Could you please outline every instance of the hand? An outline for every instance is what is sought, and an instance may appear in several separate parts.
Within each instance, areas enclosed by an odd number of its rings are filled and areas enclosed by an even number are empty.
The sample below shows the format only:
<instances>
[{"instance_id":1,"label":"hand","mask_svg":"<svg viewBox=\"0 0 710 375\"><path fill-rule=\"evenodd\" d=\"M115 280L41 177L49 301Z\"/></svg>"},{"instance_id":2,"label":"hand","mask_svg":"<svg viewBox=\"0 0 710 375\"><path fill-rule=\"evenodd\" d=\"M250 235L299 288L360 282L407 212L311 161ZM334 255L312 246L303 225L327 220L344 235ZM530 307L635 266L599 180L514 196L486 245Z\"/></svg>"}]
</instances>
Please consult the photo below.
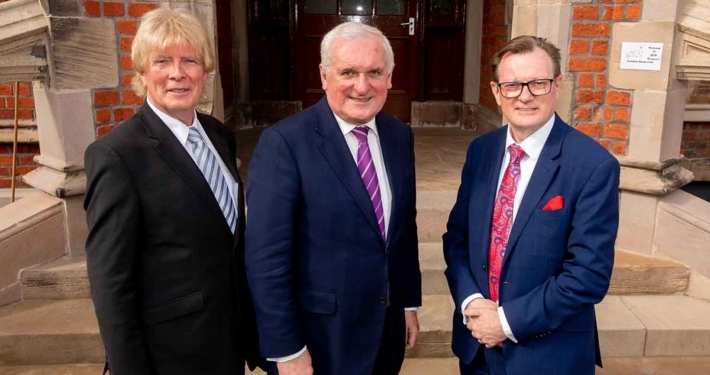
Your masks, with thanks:
<instances>
[{"instance_id":1,"label":"hand","mask_svg":"<svg viewBox=\"0 0 710 375\"><path fill-rule=\"evenodd\" d=\"M281 362L277 363L277 368L280 375L313 375L313 370L311 361L311 357L308 350L307 350L296 358L286 362Z\"/></svg>"},{"instance_id":2,"label":"hand","mask_svg":"<svg viewBox=\"0 0 710 375\"><path fill-rule=\"evenodd\" d=\"M420 329L419 325L416 311L405 311L405 322L406 330L405 345L405 349L412 349L415 345Z\"/></svg>"},{"instance_id":3,"label":"hand","mask_svg":"<svg viewBox=\"0 0 710 375\"><path fill-rule=\"evenodd\" d=\"M488 348L500 345L507 339L503 330L498 314L497 309L490 309L484 308L476 310L472 309L469 322L467 323L467 327L471 332L473 337L477 339L479 343L484 344Z\"/></svg>"},{"instance_id":4,"label":"hand","mask_svg":"<svg viewBox=\"0 0 710 375\"><path fill-rule=\"evenodd\" d=\"M468 303L464 311L464 315L470 318L474 314L478 315L477 312L480 309L497 309L498 306L497 303L491 300L482 298L477 298Z\"/></svg>"}]
</instances>

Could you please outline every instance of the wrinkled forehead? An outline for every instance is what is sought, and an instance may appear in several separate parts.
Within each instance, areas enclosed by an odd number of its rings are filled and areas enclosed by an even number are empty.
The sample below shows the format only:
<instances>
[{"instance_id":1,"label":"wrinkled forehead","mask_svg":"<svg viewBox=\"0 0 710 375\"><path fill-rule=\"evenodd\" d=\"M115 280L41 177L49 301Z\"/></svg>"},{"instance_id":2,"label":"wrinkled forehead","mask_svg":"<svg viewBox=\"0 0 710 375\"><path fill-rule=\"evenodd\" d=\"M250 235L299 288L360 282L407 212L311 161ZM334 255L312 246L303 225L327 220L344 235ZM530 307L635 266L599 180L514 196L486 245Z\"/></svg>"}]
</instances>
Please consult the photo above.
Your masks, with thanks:
<instances>
[{"instance_id":1,"label":"wrinkled forehead","mask_svg":"<svg viewBox=\"0 0 710 375\"><path fill-rule=\"evenodd\" d=\"M332 55L333 65L338 67L349 66L353 67L358 66L362 67L366 66L370 68L384 68L386 64L386 53L379 39L375 36L366 36L353 39L337 39L334 43L332 50Z\"/></svg>"}]
</instances>

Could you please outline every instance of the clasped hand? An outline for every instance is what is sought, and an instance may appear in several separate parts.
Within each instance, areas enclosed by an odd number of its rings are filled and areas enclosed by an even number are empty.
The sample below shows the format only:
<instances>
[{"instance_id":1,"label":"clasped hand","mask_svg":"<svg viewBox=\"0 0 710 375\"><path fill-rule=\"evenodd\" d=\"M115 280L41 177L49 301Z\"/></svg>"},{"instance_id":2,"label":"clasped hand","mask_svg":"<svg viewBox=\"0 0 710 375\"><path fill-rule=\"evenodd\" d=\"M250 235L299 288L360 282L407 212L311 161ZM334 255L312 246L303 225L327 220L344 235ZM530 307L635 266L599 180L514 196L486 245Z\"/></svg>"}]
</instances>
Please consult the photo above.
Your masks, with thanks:
<instances>
[{"instance_id":1,"label":"clasped hand","mask_svg":"<svg viewBox=\"0 0 710 375\"><path fill-rule=\"evenodd\" d=\"M466 326L470 330L472 335L480 344L484 344L488 348L492 348L496 346L502 346L502 344L507 338L504 332L498 315L497 304L491 300L482 298L477 298L470 302L465 309L464 313L468 319Z\"/></svg>"}]
</instances>

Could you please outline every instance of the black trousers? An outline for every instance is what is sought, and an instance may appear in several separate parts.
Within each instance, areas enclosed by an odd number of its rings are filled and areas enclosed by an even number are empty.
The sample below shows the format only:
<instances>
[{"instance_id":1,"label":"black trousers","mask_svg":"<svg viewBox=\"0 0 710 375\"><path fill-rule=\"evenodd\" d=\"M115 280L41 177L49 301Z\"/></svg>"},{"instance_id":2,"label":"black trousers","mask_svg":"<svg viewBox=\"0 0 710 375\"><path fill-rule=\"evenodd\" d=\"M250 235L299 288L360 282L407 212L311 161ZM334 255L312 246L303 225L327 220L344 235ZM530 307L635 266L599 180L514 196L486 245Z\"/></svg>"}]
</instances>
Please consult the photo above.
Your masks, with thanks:
<instances>
[{"instance_id":1,"label":"black trousers","mask_svg":"<svg viewBox=\"0 0 710 375\"><path fill-rule=\"evenodd\" d=\"M459 362L460 371L461 375L506 375L505 366L502 348L498 347L487 349L482 344L472 362L468 364L461 362Z\"/></svg>"}]
</instances>

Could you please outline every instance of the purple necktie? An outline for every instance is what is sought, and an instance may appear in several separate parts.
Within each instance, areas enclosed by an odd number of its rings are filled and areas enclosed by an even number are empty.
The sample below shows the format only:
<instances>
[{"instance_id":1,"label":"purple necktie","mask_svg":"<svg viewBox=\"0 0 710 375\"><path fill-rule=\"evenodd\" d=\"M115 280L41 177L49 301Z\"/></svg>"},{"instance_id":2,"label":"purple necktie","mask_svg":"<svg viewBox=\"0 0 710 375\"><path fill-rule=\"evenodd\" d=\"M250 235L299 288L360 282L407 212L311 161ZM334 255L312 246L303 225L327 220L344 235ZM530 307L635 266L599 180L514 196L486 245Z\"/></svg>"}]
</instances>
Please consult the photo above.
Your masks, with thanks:
<instances>
[{"instance_id":1,"label":"purple necktie","mask_svg":"<svg viewBox=\"0 0 710 375\"><path fill-rule=\"evenodd\" d=\"M377 175L367 139L367 135L369 130L368 126L359 126L352 130L352 132L358 140L357 163L358 170L365 186L372 203L378 223L381 235L384 241L386 239L384 217L384 213Z\"/></svg>"}]
</instances>

